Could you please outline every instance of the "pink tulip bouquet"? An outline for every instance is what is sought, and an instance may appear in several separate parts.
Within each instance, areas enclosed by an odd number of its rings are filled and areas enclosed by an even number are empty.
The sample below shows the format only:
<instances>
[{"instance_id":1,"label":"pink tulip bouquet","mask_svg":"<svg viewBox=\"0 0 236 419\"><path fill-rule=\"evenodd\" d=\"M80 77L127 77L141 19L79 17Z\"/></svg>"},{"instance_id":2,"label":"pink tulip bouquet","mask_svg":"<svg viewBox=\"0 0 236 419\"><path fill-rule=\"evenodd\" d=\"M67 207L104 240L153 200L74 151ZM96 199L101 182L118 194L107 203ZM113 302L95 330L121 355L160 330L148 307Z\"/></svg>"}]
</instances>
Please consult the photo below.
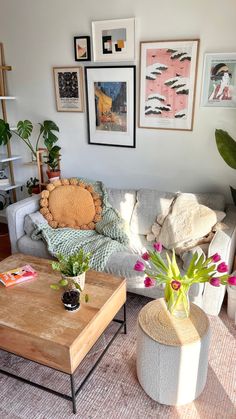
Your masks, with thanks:
<instances>
[{"instance_id":1,"label":"pink tulip bouquet","mask_svg":"<svg viewBox=\"0 0 236 419\"><path fill-rule=\"evenodd\" d=\"M217 253L207 258L202 255L198 256L196 251L193 255L185 275L181 275L177 264L174 249L172 253L172 258L166 253L167 264L161 256L162 248L161 243L154 243L153 247L153 251L145 252L142 256L142 261L138 260L133 268L137 271L144 272L146 276L144 281L145 287L151 287L157 284L165 284L165 290L164 294L168 309L173 316L180 318L188 317L190 308L188 294L189 288L195 283L204 283L208 282L213 286L218 287L222 284L236 285L236 276L228 276L228 267L225 262L221 261L221 257Z\"/></svg>"}]
</instances>

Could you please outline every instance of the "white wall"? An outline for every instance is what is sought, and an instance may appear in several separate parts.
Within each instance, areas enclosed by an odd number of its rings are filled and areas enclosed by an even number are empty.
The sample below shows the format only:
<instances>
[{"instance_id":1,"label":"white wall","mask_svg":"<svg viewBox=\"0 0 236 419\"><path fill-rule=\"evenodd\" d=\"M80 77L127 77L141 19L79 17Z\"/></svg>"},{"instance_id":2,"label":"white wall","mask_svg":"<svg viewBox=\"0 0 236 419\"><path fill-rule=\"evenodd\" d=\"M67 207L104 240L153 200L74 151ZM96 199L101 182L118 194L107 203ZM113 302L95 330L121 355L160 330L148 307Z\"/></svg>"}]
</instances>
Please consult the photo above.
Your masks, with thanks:
<instances>
[{"instance_id":1,"label":"white wall","mask_svg":"<svg viewBox=\"0 0 236 419\"><path fill-rule=\"evenodd\" d=\"M151 187L166 190L199 191L220 191L226 193L229 200L228 184L236 185L235 171L227 166L218 154L215 143L214 134L215 127L227 129L236 139L236 109L200 108L199 104L202 79L203 56L205 52L236 52L236 0L194 0L147 0L121 0L117 1L105 0L94 1L70 0L0 0L0 39L4 44L7 63L13 66L13 72L8 75L9 92L17 96L17 102L10 105L10 118L13 123L22 118L31 120L36 123L48 119L54 120L60 128L60 141L63 156L62 167L64 176L85 176L95 179L102 179L108 186L121 187ZM138 105L139 53L139 40L189 39L200 37L200 48L195 109L194 130L190 132L165 130L137 129L136 136L136 149L132 149L87 145L87 128L86 113L60 113L56 112L52 72L52 66L75 65L73 49L73 35L91 35L91 21L96 20L131 17L137 17L137 103ZM16 177L26 179L32 170L21 166ZM14 140L14 151L25 152L25 160L29 159L26 149Z\"/></svg>"}]
</instances>

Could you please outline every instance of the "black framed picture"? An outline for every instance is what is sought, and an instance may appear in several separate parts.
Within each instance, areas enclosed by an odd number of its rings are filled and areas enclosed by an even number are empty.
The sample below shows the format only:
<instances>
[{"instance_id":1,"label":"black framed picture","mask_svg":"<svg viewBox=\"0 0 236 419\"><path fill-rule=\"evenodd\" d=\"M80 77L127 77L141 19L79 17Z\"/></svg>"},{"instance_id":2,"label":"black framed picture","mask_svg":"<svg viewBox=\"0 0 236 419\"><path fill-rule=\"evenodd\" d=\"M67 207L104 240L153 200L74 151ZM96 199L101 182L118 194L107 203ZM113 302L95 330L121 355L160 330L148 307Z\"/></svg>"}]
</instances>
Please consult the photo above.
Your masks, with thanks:
<instances>
[{"instance_id":1,"label":"black framed picture","mask_svg":"<svg viewBox=\"0 0 236 419\"><path fill-rule=\"evenodd\" d=\"M88 144L135 148L135 84L136 66L113 66L105 67L97 66L95 67L85 67L86 92L88 127Z\"/></svg>"},{"instance_id":2,"label":"black framed picture","mask_svg":"<svg viewBox=\"0 0 236 419\"><path fill-rule=\"evenodd\" d=\"M90 40L90 36L76 36L78 37L74 37L74 45L75 61L91 61L91 55Z\"/></svg>"}]
</instances>

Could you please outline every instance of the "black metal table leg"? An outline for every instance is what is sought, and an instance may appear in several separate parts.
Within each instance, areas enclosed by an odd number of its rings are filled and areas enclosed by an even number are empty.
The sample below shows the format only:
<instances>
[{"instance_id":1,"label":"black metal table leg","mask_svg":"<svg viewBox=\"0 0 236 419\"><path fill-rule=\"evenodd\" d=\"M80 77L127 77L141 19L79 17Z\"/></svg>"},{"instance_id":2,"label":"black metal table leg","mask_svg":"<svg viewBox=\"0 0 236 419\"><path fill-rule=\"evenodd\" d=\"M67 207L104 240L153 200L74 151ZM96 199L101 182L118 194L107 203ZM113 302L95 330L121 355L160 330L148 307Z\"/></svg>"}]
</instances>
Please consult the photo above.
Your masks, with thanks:
<instances>
[{"instance_id":1,"label":"black metal table leg","mask_svg":"<svg viewBox=\"0 0 236 419\"><path fill-rule=\"evenodd\" d=\"M71 389L72 401L73 409L73 413L75 414L77 410L76 409L76 399L75 390L74 379L73 374L70 374Z\"/></svg>"},{"instance_id":2,"label":"black metal table leg","mask_svg":"<svg viewBox=\"0 0 236 419\"><path fill-rule=\"evenodd\" d=\"M124 334L127 334L127 327L126 318L127 320L126 313L126 302L123 307L124 313Z\"/></svg>"}]
</instances>

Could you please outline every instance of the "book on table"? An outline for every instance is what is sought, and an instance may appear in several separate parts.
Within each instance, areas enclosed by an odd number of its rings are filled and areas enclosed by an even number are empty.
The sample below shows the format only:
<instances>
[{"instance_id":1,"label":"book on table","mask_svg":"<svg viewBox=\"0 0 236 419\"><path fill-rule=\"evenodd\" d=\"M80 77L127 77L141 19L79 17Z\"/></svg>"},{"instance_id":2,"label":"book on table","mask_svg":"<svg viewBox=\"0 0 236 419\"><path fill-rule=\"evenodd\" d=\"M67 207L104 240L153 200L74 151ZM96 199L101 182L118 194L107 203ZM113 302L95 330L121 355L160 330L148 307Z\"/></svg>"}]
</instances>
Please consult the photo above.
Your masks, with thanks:
<instances>
[{"instance_id":1,"label":"book on table","mask_svg":"<svg viewBox=\"0 0 236 419\"><path fill-rule=\"evenodd\" d=\"M1 273L0 274L0 282L6 287L7 287L26 281L36 278L37 274L37 272L29 265L24 265L24 266L8 271Z\"/></svg>"}]
</instances>

